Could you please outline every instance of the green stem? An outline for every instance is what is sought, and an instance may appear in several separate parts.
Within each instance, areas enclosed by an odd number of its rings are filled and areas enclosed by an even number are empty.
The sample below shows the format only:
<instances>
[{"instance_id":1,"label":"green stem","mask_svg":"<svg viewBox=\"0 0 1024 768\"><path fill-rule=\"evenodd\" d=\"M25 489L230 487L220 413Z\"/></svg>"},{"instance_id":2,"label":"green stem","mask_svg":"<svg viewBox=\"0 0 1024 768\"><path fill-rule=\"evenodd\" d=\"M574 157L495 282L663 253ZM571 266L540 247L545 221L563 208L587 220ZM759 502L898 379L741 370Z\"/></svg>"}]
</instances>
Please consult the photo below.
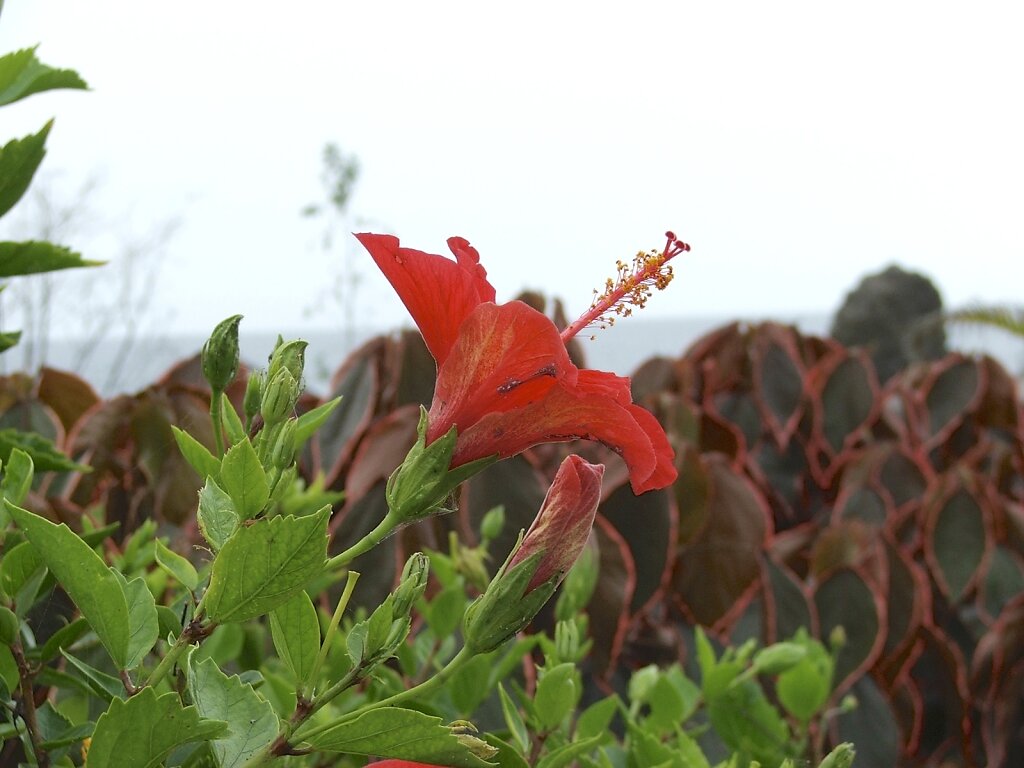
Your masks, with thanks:
<instances>
[{"instance_id":1,"label":"green stem","mask_svg":"<svg viewBox=\"0 0 1024 768\"><path fill-rule=\"evenodd\" d=\"M307 684L302 686L301 696L306 697L306 686L310 683L315 684L322 666L325 661L331 646L342 616L349 602L360 575L358 572L350 571L347 576L347 581L321 645L319 652L312 669L307 679Z\"/></svg>"},{"instance_id":2,"label":"green stem","mask_svg":"<svg viewBox=\"0 0 1024 768\"><path fill-rule=\"evenodd\" d=\"M215 390L211 394L210 414L213 426L214 438L216 455L218 459L222 458L224 453L223 426L223 416L221 392Z\"/></svg>"},{"instance_id":3,"label":"green stem","mask_svg":"<svg viewBox=\"0 0 1024 768\"><path fill-rule=\"evenodd\" d=\"M197 608L196 617L187 625L163 658L143 685L153 686L162 680L171 670L185 651L191 646L193 642L198 641L210 634L216 625L211 623L203 625L200 612ZM137 691L142 685L136 687Z\"/></svg>"},{"instance_id":4,"label":"green stem","mask_svg":"<svg viewBox=\"0 0 1024 768\"><path fill-rule=\"evenodd\" d=\"M379 708L393 706L412 698L428 693L442 685L460 668L474 656L475 652L465 645L451 661L434 676L419 685L393 695L383 700L365 705L334 720L308 729L304 731L300 728L295 731L296 737L302 740L307 740L314 736L335 726L355 719L368 711Z\"/></svg>"},{"instance_id":5,"label":"green stem","mask_svg":"<svg viewBox=\"0 0 1024 768\"><path fill-rule=\"evenodd\" d=\"M336 570L344 567L355 558L371 549L395 530L402 521L390 510L380 524L367 534L357 543L343 552L329 559L327 566L327 570Z\"/></svg>"}]
</instances>

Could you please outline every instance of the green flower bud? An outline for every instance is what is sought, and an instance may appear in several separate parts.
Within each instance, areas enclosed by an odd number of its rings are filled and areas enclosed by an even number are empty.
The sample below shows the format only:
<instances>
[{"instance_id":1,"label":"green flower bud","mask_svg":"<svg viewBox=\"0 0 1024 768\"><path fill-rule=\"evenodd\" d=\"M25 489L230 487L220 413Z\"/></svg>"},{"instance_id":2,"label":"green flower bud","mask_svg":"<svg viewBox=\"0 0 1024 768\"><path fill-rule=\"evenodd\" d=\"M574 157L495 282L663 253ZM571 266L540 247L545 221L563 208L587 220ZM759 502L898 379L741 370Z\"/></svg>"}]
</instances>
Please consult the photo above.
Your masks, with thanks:
<instances>
[{"instance_id":1,"label":"green flower bud","mask_svg":"<svg viewBox=\"0 0 1024 768\"><path fill-rule=\"evenodd\" d=\"M250 375L248 379L243 401L243 412L247 423L251 423L252 420L260 411L265 381L265 373L261 371L253 371Z\"/></svg>"},{"instance_id":2,"label":"green flower bud","mask_svg":"<svg viewBox=\"0 0 1024 768\"><path fill-rule=\"evenodd\" d=\"M267 382L264 388L260 411L266 426L272 426L282 422L292 414L301 391L298 382L288 369L280 368Z\"/></svg>"},{"instance_id":3,"label":"green flower bud","mask_svg":"<svg viewBox=\"0 0 1024 768\"><path fill-rule=\"evenodd\" d=\"M293 464L295 456L296 420L288 420L282 425L270 455L270 466L282 471Z\"/></svg>"},{"instance_id":4,"label":"green flower bud","mask_svg":"<svg viewBox=\"0 0 1024 768\"><path fill-rule=\"evenodd\" d=\"M393 616L397 618L409 615L414 604L424 592L427 585L429 573L429 558L421 552L416 552L407 560L403 569L401 580L394 594Z\"/></svg>"},{"instance_id":5,"label":"green flower bud","mask_svg":"<svg viewBox=\"0 0 1024 768\"><path fill-rule=\"evenodd\" d=\"M390 512L404 523L412 522L436 512L455 488L462 482L495 461L498 457L489 457L465 464L453 470L449 468L457 437L454 426L442 437L427 446L426 439L428 419L426 410L421 407L417 441L402 464L389 478L386 488L386 498Z\"/></svg>"},{"instance_id":6,"label":"green flower bud","mask_svg":"<svg viewBox=\"0 0 1024 768\"><path fill-rule=\"evenodd\" d=\"M235 377L239 361L238 327L243 315L235 315L218 324L202 348L201 357L201 365L204 376L215 394L222 393Z\"/></svg>"},{"instance_id":7,"label":"green flower bud","mask_svg":"<svg viewBox=\"0 0 1024 768\"><path fill-rule=\"evenodd\" d=\"M500 535L505 523L505 514L504 507L500 505L493 508L486 513L481 523L481 538L485 541L492 541Z\"/></svg>"},{"instance_id":8,"label":"green flower bud","mask_svg":"<svg viewBox=\"0 0 1024 768\"><path fill-rule=\"evenodd\" d=\"M295 340L284 342L280 340L270 357L267 375L268 381L272 381L280 370L284 369L288 371L296 382L302 381L304 365L304 352L309 343L302 340Z\"/></svg>"},{"instance_id":9,"label":"green flower bud","mask_svg":"<svg viewBox=\"0 0 1024 768\"><path fill-rule=\"evenodd\" d=\"M850 768L853 764L856 754L852 743L841 743L823 759L818 768Z\"/></svg>"}]
</instances>

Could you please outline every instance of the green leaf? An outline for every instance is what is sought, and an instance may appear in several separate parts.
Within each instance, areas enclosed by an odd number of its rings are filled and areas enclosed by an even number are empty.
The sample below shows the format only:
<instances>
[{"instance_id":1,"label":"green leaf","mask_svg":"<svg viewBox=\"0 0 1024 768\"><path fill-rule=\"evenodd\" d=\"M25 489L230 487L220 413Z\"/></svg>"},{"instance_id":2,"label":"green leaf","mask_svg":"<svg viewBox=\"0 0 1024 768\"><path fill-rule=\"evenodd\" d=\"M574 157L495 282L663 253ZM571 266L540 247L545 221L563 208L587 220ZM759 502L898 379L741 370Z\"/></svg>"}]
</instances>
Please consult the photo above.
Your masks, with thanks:
<instances>
[{"instance_id":1,"label":"green leaf","mask_svg":"<svg viewBox=\"0 0 1024 768\"><path fill-rule=\"evenodd\" d=\"M598 747L604 739L601 735L584 740L568 743L556 748L543 757L537 764L537 768L562 768L569 765L579 756L585 754Z\"/></svg>"},{"instance_id":2,"label":"green leaf","mask_svg":"<svg viewBox=\"0 0 1024 768\"><path fill-rule=\"evenodd\" d=\"M0 150L0 217L18 202L24 194L45 154L45 142L53 121L49 121L38 133L21 139L12 140Z\"/></svg>"},{"instance_id":3,"label":"green leaf","mask_svg":"<svg viewBox=\"0 0 1024 768\"><path fill-rule=\"evenodd\" d=\"M316 610L308 594L303 590L299 590L293 597L270 613L270 620L273 643L278 655L292 673L300 687L306 683L312 671L320 646L320 628Z\"/></svg>"},{"instance_id":4,"label":"green leaf","mask_svg":"<svg viewBox=\"0 0 1024 768\"><path fill-rule=\"evenodd\" d=\"M61 585L89 623L118 667L123 670L128 657L129 639L129 618L128 603L118 577L89 546L64 524L57 525L5 501L8 511Z\"/></svg>"},{"instance_id":5,"label":"green leaf","mask_svg":"<svg viewBox=\"0 0 1024 768\"><path fill-rule=\"evenodd\" d=\"M0 645L5 645L9 646L14 644L18 637L21 622L18 616L6 606L0 605Z\"/></svg>"},{"instance_id":6,"label":"green leaf","mask_svg":"<svg viewBox=\"0 0 1024 768\"><path fill-rule=\"evenodd\" d=\"M90 691L108 704L116 699L125 699L126 693L122 681L114 677L94 668L86 663L62 650L61 653L86 684Z\"/></svg>"},{"instance_id":7,"label":"green leaf","mask_svg":"<svg viewBox=\"0 0 1024 768\"><path fill-rule=\"evenodd\" d=\"M187 432L173 425L171 428L180 451L189 464L204 481L210 477L219 479L221 463L212 453L209 449Z\"/></svg>"},{"instance_id":8,"label":"green leaf","mask_svg":"<svg viewBox=\"0 0 1024 768\"><path fill-rule=\"evenodd\" d=\"M22 333L21 331L12 331L10 332L0 332L0 352L6 351L19 343Z\"/></svg>"},{"instance_id":9,"label":"green leaf","mask_svg":"<svg viewBox=\"0 0 1024 768\"><path fill-rule=\"evenodd\" d=\"M197 515L198 523L203 536L215 552L221 549L239 526L239 517L230 496L219 487L212 477L207 477L206 484L199 494L199 505Z\"/></svg>"},{"instance_id":10,"label":"green leaf","mask_svg":"<svg viewBox=\"0 0 1024 768\"><path fill-rule=\"evenodd\" d=\"M128 609L129 640L126 659L122 669L132 669L137 668L155 644L159 633L159 624L154 597L141 577L137 577L129 581L121 574L115 571L124 593Z\"/></svg>"},{"instance_id":11,"label":"green leaf","mask_svg":"<svg viewBox=\"0 0 1024 768\"><path fill-rule=\"evenodd\" d=\"M158 697L152 687L147 687L126 701L115 699L97 722L88 754L88 768L155 768L177 747L185 743L210 740L225 732L227 725L224 721L201 719L196 706L182 707L176 692L168 692Z\"/></svg>"},{"instance_id":12,"label":"green leaf","mask_svg":"<svg viewBox=\"0 0 1024 768\"><path fill-rule=\"evenodd\" d=\"M416 711L394 707L382 707L367 712L354 719L340 723L317 734L308 740L315 748L323 751L374 756L440 764L454 768L486 768L491 765L479 757L449 728L442 725L440 717L432 717Z\"/></svg>"},{"instance_id":13,"label":"green leaf","mask_svg":"<svg viewBox=\"0 0 1024 768\"><path fill-rule=\"evenodd\" d=\"M604 699L598 701L586 708L580 715L577 721L575 731L575 739L580 740L607 733L613 717L621 705L621 701L617 695L612 695Z\"/></svg>"},{"instance_id":14,"label":"green leaf","mask_svg":"<svg viewBox=\"0 0 1024 768\"><path fill-rule=\"evenodd\" d=\"M195 568L189 560L168 548L161 540L157 539L155 543L155 558L158 565L170 574L181 584L191 591L196 590L199 584L199 577Z\"/></svg>"},{"instance_id":15,"label":"green leaf","mask_svg":"<svg viewBox=\"0 0 1024 768\"><path fill-rule=\"evenodd\" d=\"M18 544L6 551L0 562L0 589L14 600L20 615L29 607L46 572L43 560L37 550L26 540ZM26 586L32 588L26 592Z\"/></svg>"},{"instance_id":16,"label":"green leaf","mask_svg":"<svg viewBox=\"0 0 1024 768\"><path fill-rule=\"evenodd\" d=\"M499 682L498 687L504 719L511 733L523 753L530 749L531 743L530 735L519 711L509 695L505 690L503 685Z\"/></svg>"},{"instance_id":17,"label":"green leaf","mask_svg":"<svg viewBox=\"0 0 1024 768\"><path fill-rule=\"evenodd\" d=\"M243 684L238 676L227 677L211 658L189 666L189 688L200 716L214 720L225 720L228 725L228 732L210 744L220 768L234 768L242 765L276 738L279 726L278 719L270 703L260 697L253 689L251 685Z\"/></svg>"},{"instance_id":18,"label":"green leaf","mask_svg":"<svg viewBox=\"0 0 1024 768\"><path fill-rule=\"evenodd\" d=\"M321 571L326 561L327 529L330 508L326 507L315 515L303 517L277 517L240 528L223 547L214 562L209 587L202 601L208 618L218 623L241 621L262 615L281 605Z\"/></svg>"},{"instance_id":19,"label":"green leaf","mask_svg":"<svg viewBox=\"0 0 1024 768\"><path fill-rule=\"evenodd\" d=\"M228 437L230 443L233 445L246 440L246 431L233 405L226 394L222 394L223 414L224 421L223 425Z\"/></svg>"},{"instance_id":20,"label":"green leaf","mask_svg":"<svg viewBox=\"0 0 1024 768\"><path fill-rule=\"evenodd\" d=\"M0 494L11 503L20 505L30 489L33 480L34 468L31 457L21 449L13 448L3 465L3 477L0 481Z\"/></svg>"},{"instance_id":21,"label":"green leaf","mask_svg":"<svg viewBox=\"0 0 1024 768\"><path fill-rule=\"evenodd\" d=\"M339 396L303 414L296 419L295 445L297 451L306 442L326 420L340 403L342 398Z\"/></svg>"},{"instance_id":22,"label":"green leaf","mask_svg":"<svg viewBox=\"0 0 1024 768\"><path fill-rule=\"evenodd\" d=\"M540 722L545 730L550 730L559 725L576 703L579 693L575 678L576 672L574 664L567 662L558 665L544 672L537 685L534 701Z\"/></svg>"},{"instance_id":23,"label":"green leaf","mask_svg":"<svg viewBox=\"0 0 1024 768\"><path fill-rule=\"evenodd\" d=\"M89 472L92 468L74 462L58 450L51 441L35 433L23 432L16 429L6 428L0 430L0 461L7 465L14 450L19 449L25 452L32 459L35 471L39 472L54 471L74 471Z\"/></svg>"},{"instance_id":24,"label":"green leaf","mask_svg":"<svg viewBox=\"0 0 1024 768\"><path fill-rule=\"evenodd\" d=\"M45 664L61 653L63 649L69 647L90 630L88 622L84 618L80 617L59 629L50 636L39 653L39 662Z\"/></svg>"},{"instance_id":25,"label":"green leaf","mask_svg":"<svg viewBox=\"0 0 1024 768\"><path fill-rule=\"evenodd\" d=\"M31 241L17 242L5 241L0 243L0 277L7 277L41 273L79 267L100 266L106 262L86 260L68 248L44 241Z\"/></svg>"},{"instance_id":26,"label":"green leaf","mask_svg":"<svg viewBox=\"0 0 1024 768\"><path fill-rule=\"evenodd\" d=\"M269 485L265 470L261 464L254 448L248 438L243 438L232 446L226 453L221 465L221 484L232 500L235 508L243 519L251 519L261 512L269 499Z\"/></svg>"},{"instance_id":27,"label":"green leaf","mask_svg":"<svg viewBox=\"0 0 1024 768\"><path fill-rule=\"evenodd\" d=\"M467 663L456 671L446 684L451 696L452 702L460 716L470 716L492 691L486 684L490 670L494 662L491 654L481 654L474 657Z\"/></svg>"},{"instance_id":28,"label":"green leaf","mask_svg":"<svg viewBox=\"0 0 1024 768\"><path fill-rule=\"evenodd\" d=\"M87 89L87 85L77 73L69 69L56 69L40 62L35 55L36 48L32 47L7 54L0 58L0 105L8 104L33 94L49 90L65 88L70 89Z\"/></svg>"}]
</instances>

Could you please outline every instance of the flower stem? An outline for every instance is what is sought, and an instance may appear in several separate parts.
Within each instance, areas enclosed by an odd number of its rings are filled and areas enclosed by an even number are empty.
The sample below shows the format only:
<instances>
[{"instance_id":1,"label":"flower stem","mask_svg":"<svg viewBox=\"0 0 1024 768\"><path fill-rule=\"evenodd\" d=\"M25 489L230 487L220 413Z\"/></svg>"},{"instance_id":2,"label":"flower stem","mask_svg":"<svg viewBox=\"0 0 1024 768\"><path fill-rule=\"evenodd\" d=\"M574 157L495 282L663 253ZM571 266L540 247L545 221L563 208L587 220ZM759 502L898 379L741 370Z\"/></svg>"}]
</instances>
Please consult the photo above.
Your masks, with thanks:
<instances>
[{"instance_id":1,"label":"flower stem","mask_svg":"<svg viewBox=\"0 0 1024 768\"><path fill-rule=\"evenodd\" d=\"M216 625L211 622L203 625L201 612L197 609L196 616L183 630L174 643L146 681L145 685L154 686L168 674L181 656L193 643L201 640L210 634ZM143 686L136 686L136 691Z\"/></svg>"},{"instance_id":2,"label":"flower stem","mask_svg":"<svg viewBox=\"0 0 1024 768\"><path fill-rule=\"evenodd\" d=\"M460 668L476 654L468 646L464 646L448 664L435 675L421 684L398 693L380 701L367 704L332 721L308 729L304 731L300 728L296 730L295 734L298 739L306 740L335 726L355 719L367 712L377 708L394 706L409 699L417 697L430 692L443 684Z\"/></svg>"},{"instance_id":3,"label":"flower stem","mask_svg":"<svg viewBox=\"0 0 1024 768\"><path fill-rule=\"evenodd\" d=\"M401 522L398 517L389 511L383 520L373 530L368 533L357 543L343 552L329 559L327 565L327 570L336 570L346 566L350 562L358 556L368 551L393 532Z\"/></svg>"},{"instance_id":4,"label":"flower stem","mask_svg":"<svg viewBox=\"0 0 1024 768\"><path fill-rule=\"evenodd\" d=\"M223 416L221 392L215 390L211 393L210 412L213 427L215 450L218 459L222 458L224 453L223 426Z\"/></svg>"}]
</instances>

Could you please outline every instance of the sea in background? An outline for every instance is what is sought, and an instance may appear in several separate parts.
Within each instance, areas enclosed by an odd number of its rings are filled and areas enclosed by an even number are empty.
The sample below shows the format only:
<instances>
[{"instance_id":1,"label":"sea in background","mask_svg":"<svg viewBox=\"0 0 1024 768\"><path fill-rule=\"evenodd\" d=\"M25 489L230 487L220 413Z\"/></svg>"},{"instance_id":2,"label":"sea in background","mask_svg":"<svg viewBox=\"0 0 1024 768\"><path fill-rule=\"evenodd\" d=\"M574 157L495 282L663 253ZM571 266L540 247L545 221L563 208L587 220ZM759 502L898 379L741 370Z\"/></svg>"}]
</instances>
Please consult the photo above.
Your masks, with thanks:
<instances>
[{"instance_id":1,"label":"sea in background","mask_svg":"<svg viewBox=\"0 0 1024 768\"><path fill-rule=\"evenodd\" d=\"M46 362L50 367L73 371L91 384L104 396L137 392L156 380L175 363L196 354L206 338L196 335L167 333L139 339L128 356L122 359L118 354L119 344L116 338L101 343L87 359L79 360L83 341L72 338L56 339L49 343ZM589 367L628 375L652 356L678 357L694 342L709 332L734 320L722 317L634 318L594 332L594 340L582 336ZM340 330L309 330L283 334L285 338L302 338L309 341L306 369L308 390L321 395L328 391L331 376L349 353L371 337L397 329L355 328L348 332ZM949 349L969 354L989 354L999 360L1010 373L1020 378L1024 372L1024 340L1000 330L978 326L959 326L947 330ZM241 359L250 366L263 367L276 339L276 333L246 331L244 320L240 332ZM772 320L794 325L805 333L825 335L830 323L829 315L797 315ZM18 369L17 346L0 357L8 372ZM757 322L768 318L752 318L744 322Z\"/></svg>"}]
</instances>

